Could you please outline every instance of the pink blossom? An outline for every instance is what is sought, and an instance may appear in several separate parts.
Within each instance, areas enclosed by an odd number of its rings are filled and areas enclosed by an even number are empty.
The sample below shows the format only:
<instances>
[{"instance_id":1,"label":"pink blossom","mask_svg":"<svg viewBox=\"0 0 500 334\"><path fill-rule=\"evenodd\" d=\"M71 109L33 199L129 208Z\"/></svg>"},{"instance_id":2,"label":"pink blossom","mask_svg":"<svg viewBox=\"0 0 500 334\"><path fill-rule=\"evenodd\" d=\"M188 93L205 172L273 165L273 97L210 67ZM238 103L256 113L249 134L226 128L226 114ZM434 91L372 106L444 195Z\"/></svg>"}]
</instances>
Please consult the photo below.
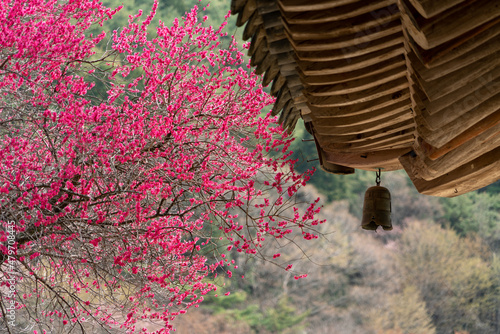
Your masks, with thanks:
<instances>
[{"instance_id":1,"label":"pink blossom","mask_svg":"<svg viewBox=\"0 0 500 334\"><path fill-rule=\"evenodd\" d=\"M20 237L11 256L24 265L18 284L34 283L51 288L25 295L26 307L48 300L54 305L67 305L62 309L30 309L31 322L45 314L58 314L63 324L83 322L91 312L103 326L114 326L133 333L138 320L158 321L167 329L171 328L172 319L201 302L206 294L218 288L206 278L217 276L217 270L224 266L228 279L239 266L228 253L234 251L254 255L268 240L285 238L294 230L311 240L317 238L312 227L323 222L314 218L321 208L316 201L303 210L298 205L287 208L313 172L296 173L289 149L292 140L273 116L260 117L261 110L275 101L263 91L258 76L246 70L244 56L234 41L224 48L220 42L226 35L222 28L207 27L195 8L169 25L160 24L154 37L148 35L148 27L155 18L157 0L150 11L130 16L128 25L112 34L106 57L94 53L107 34L90 35L89 30L112 17L121 8L109 9L96 0L66 1L19 0L6 2L0 8L1 39L6 56L0 67L0 120L5 128L0 137L0 202L7 212L23 212L12 228ZM120 301L102 310L93 302L107 293L125 294L127 318L116 320L111 311L125 306ZM213 243L204 233L215 230L223 245L220 256L209 254ZM103 80L103 99L99 100L93 90L94 80ZM10 251L4 246L0 250L4 254ZM0 237L4 241L8 236L4 232ZM103 68L108 77L101 78Z\"/></svg>"}]
</instances>

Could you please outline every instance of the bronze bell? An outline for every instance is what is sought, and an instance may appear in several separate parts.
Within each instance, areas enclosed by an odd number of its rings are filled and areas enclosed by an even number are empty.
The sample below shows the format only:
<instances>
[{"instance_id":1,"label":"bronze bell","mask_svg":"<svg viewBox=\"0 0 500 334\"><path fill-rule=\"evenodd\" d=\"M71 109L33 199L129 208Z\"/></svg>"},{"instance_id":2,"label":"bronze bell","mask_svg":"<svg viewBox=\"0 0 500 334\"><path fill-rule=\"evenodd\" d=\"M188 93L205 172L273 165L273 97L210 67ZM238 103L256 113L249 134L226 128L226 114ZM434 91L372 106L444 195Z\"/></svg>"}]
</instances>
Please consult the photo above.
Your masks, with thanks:
<instances>
[{"instance_id":1,"label":"bronze bell","mask_svg":"<svg viewBox=\"0 0 500 334\"><path fill-rule=\"evenodd\" d=\"M377 174L377 186L370 187L366 192L364 200L362 221L361 225L363 229L370 230L376 230L380 225L385 230L392 230L391 215L391 196L389 191L387 188L380 186L380 170Z\"/></svg>"}]
</instances>

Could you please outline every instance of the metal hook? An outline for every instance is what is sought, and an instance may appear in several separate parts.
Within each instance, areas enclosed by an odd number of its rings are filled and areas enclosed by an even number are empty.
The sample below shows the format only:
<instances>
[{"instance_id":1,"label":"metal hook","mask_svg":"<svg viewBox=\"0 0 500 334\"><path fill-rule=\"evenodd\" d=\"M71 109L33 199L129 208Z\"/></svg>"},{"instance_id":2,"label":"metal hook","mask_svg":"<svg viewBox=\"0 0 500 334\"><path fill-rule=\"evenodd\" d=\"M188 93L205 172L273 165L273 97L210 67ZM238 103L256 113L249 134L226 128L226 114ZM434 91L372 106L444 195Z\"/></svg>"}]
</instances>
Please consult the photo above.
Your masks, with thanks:
<instances>
[{"instance_id":1,"label":"metal hook","mask_svg":"<svg viewBox=\"0 0 500 334\"><path fill-rule=\"evenodd\" d=\"M376 182L377 186L380 186L381 180L381 169L379 168L377 172L376 170Z\"/></svg>"}]
</instances>

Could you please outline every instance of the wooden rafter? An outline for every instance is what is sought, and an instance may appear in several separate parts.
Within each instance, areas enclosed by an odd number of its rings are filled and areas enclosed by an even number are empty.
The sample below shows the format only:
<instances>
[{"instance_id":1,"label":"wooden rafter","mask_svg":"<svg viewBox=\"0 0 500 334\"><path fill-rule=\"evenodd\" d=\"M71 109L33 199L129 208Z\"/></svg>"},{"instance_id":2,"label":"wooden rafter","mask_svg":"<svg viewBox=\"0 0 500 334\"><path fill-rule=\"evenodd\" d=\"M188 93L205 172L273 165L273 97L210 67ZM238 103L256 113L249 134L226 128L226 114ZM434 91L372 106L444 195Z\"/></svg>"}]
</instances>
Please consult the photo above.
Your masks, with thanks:
<instances>
[{"instance_id":1,"label":"wooden rafter","mask_svg":"<svg viewBox=\"0 0 500 334\"><path fill-rule=\"evenodd\" d=\"M251 39L249 54L258 74L263 74L264 85L272 84L270 93L277 97L272 113L280 115L280 121L291 130L301 117L308 131L314 136L322 168L328 172L346 174L357 168L372 170L383 167L386 171L404 168L419 191L429 195L456 196L500 179L498 169L500 137L500 4L491 0L379 0L374 1L352 0L232 0L232 13L238 15L238 25L245 25L244 38Z\"/></svg>"}]
</instances>

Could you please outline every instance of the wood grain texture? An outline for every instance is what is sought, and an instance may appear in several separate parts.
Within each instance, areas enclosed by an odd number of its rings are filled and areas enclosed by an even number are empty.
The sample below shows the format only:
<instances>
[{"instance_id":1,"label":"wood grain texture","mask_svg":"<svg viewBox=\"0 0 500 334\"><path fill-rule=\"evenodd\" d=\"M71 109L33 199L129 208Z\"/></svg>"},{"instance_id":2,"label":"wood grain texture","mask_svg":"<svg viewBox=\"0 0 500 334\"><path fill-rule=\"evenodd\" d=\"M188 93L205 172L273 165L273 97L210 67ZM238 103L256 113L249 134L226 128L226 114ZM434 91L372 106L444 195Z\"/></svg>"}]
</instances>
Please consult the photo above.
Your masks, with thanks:
<instances>
[{"instance_id":1,"label":"wood grain texture","mask_svg":"<svg viewBox=\"0 0 500 334\"><path fill-rule=\"evenodd\" d=\"M354 168L372 170L379 168L386 170L405 169L419 191L429 195L452 196L476 189L500 178L494 168L498 168L500 138L500 2L496 0L377 0L373 1L351 0L232 0L231 12L238 16L238 25L245 25L243 37L252 41L248 52L257 74L262 74L264 86L272 83L270 91L277 99L271 113L291 132L300 118L305 120L309 132L314 136L322 170L334 173L351 173Z\"/></svg>"}]
</instances>

